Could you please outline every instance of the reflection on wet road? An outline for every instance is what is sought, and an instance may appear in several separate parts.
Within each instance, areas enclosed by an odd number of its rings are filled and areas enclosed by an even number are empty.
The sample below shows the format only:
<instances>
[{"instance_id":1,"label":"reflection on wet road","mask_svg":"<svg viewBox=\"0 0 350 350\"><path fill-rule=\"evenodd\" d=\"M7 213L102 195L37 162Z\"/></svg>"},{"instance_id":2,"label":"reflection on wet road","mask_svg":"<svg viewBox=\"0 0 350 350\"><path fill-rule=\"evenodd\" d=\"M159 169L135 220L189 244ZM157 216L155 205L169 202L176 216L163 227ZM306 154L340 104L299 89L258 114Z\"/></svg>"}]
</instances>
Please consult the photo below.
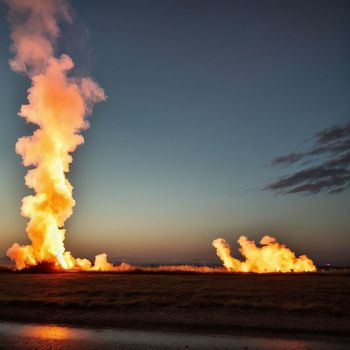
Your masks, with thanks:
<instances>
[{"instance_id":1,"label":"reflection on wet road","mask_svg":"<svg viewBox=\"0 0 350 350\"><path fill-rule=\"evenodd\" d=\"M83 329L71 327L65 327L50 325L28 325L24 324L0 322L0 349L34 349L38 350L45 349L61 350L65 349L74 350L82 349L86 350L99 348L106 350L110 349L141 350L192 349L221 350L225 349L236 350L240 349L249 350L257 349L266 350L311 350L315 349L320 350L342 350L349 349L349 343L330 343L322 341L289 339L216 335L190 334L170 332L158 332L104 329Z\"/></svg>"}]
</instances>

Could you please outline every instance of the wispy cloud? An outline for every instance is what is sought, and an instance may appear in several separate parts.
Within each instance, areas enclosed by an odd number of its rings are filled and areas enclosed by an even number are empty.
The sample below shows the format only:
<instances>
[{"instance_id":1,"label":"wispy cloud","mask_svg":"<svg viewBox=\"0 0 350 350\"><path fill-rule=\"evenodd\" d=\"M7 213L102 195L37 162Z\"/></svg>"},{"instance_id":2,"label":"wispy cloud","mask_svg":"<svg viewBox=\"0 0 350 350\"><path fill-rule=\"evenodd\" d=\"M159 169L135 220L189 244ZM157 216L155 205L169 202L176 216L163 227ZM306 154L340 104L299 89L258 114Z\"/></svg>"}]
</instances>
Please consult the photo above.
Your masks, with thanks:
<instances>
[{"instance_id":1,"label":"wispy cloud","mask_svg":"<svg viewBox=\"0 0 350 350\"><path fill-rule=\"evenodd\" d=\"M319 132L314 135L313 140L313 144L310 149L304 152L290 154L274 158L271 162L271 166L289 166L293 164L299 163L303 168L269 183L264 189L274 191L281 194L296 193L318 193L323 191L331 194L341 192L350 187L350 122L342 125L337 125Z\"/></svg>"}]
</instances>

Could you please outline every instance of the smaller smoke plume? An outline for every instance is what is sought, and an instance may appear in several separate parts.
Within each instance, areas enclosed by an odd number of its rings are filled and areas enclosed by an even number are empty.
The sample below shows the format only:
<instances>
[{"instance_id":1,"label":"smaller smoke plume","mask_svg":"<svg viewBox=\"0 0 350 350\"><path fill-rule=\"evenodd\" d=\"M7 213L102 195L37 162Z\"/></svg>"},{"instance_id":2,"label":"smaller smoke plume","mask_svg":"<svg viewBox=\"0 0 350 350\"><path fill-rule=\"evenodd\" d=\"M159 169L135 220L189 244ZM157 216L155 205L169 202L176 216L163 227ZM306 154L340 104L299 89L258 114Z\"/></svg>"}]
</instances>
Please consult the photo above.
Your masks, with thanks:
<instances>
[{"instance_id":1,"label":"smaller smoke plume","mask_svg":"<svg viewBox=\"0 0 350 350\"><path fill-rule=\"evenodd\" d=\"M254 241L250 240L246 237L242 236L238 239L238 243L240 246L239 251L246 260L242 261L232 257L230 247L228 243L224 239L220 238L214 240L212 245L216 248L217 254L222 261L227 270L233 272L253 272L257 273L280 272L309 272L317 270L314 264L305 254L298 257L288 248L284 245L277 242L275 238L266 235L260 241L261 247L257 247Z\"/></svg>"}]
</instances>

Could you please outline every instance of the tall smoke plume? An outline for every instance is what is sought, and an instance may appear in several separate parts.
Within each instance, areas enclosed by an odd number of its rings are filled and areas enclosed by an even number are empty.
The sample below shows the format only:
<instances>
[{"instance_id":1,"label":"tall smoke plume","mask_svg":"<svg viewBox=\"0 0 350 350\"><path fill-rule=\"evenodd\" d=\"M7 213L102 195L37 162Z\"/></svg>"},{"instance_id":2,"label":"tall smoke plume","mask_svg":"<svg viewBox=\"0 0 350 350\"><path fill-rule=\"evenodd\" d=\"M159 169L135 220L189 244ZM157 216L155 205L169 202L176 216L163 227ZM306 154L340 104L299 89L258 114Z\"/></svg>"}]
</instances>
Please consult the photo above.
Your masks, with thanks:
<instances>
[{"instance_id":1,"label":"tall smoke plume","mask_svg":"<svg viewBox=\"0 0 350 350\"><path fill-rule=\"evenodd\" d=\"M72 195L73 188L66 176L73 159L71 153L85 141L80 132L90 126L85 118L90 114L95 103L105 100L106 96L102 88L91 77L75 77L70 74L74 65L72 59L66 54L55 57L55 46L60 34L59 21L71 22L72 18L69 3L65 0L4 0L9 9L8 16L11 28L12 50L14 56L10 61L10 67L15 71L27 75L31 81L31 86L28 90L28 103L21 106L19 114L26 122L39 126L32 135L20 138L16 145L16 152L22 156L24 166L31 167L25 178L26 185L34 190L35 194L25 197L22 203L21 214L29 219L26 230L32 244L23 246L16 243L8 249L7 255L15 261L18 269L37 264L44 261L53 263L62 268L70 268L76 266L90 267L91 263L84 259L74 259L64 246L65 232L63 228L65 221L71 216L75 202ZM96 259L103 264L107 264L106 258L104 254Z\"/></svg>"}]
</instances>

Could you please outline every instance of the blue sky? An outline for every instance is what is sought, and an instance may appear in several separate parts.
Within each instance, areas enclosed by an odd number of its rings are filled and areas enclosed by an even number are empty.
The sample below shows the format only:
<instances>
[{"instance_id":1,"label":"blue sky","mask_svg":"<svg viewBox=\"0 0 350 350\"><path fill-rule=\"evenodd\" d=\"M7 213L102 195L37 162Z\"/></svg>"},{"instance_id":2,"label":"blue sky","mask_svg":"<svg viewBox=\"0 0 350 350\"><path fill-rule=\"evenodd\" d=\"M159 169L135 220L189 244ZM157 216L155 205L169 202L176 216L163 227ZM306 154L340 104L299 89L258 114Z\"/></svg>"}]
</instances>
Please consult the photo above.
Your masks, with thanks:
<instances>
[{"instance_id":1,"label":"blue sky","mask_svg":"<svg viewBox=\"0 0 350 350\"><path fill-rule=\"evenodd\" d=\"M305 253L320 263L349 263L350 190L334 195L321 194L309 195L278 195L261 189L270 181L286 173L288 169L268 166L273 157L303 150L315 133L332 125L349 121L350 95L349 3L345 1L252 1L108 1L76 0L72 2L76 16L73 25L64 25L58 51L70 54L75 61L77 74L91 74L107 92L108 100L97 106L90 120L91 128L84 132L86 143L74 153L75 160L70 175L77 203L74 214L67 224L66 246L76 255L89 256L104 251L113 256L142 257L170 262L179 260L216 261L215 252L211 245L212 239L220 236L226 239L236 248L235 242L241 233L258 240L263 234L273 235L299 253ZM26 220L19 215L20 200L27 192L23 178L25 170L14 150L16 139L32 130L16 114L21 104L25 103L28 80L11 71L7 63L10 56L5 8L1 6L0 27L0 165L0 257L14 241L26 243L25 226Z\"/></svg>"}]
</instances>

